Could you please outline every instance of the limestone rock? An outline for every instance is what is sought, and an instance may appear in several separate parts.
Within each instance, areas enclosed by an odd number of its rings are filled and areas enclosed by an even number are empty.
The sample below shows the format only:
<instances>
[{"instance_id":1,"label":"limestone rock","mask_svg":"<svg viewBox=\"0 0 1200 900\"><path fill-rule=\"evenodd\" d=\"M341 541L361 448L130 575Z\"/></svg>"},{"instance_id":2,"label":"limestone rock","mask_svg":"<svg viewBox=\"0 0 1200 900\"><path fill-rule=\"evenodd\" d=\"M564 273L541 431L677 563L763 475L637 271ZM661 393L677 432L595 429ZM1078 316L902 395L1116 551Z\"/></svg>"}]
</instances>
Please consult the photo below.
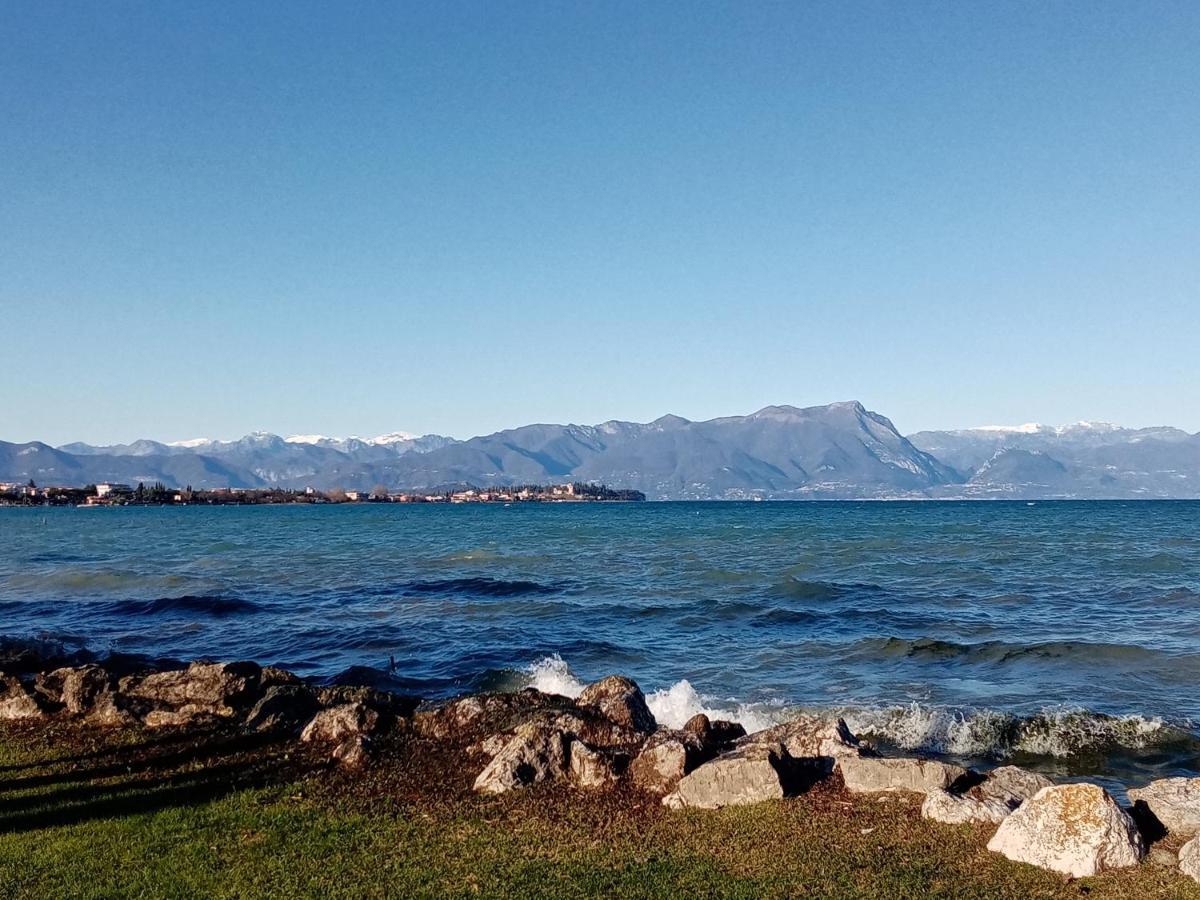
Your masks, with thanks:
<instances>
[{"instance_id":1,"label":"limestone rock","mask_svg":"<svg viewBox=\"0 0 1200 900\"><path fill-rule=\"evenodd\" d=\"M186 669L154 673L141 677L131 676L121 679L120 691L126 699L149 708L144 720L149 726L187 724L195 719L211 716L227 718L251 702L259 683L260 669L255 663L209 664L196 662Z\"/></svg>"},{"instance_id":2,"label":"limestone rock","mask_svg":"<svg viewBox=\"0 0 1200 900\"><path fill-rule=\"evenodd\" d=\"M1015 766L1003 766L992 770L984 775L984 780L965 792L968 797L982 801L998 801L1004 804L1011 810L1016 808L1023 802L1031 798L1044 788L1052 786L1053 782L1044 776Z\"/></svg>"},{"instance_id":3,"label":"limestone rock","mask_svg":"<svg viewBox=\"0 0 1200 900\"><path fill-rule=\"evenodd\" d=\"M577 705L594 707L614 723L637 732L648 734L656 730L657 724L646 703L644 695L639 686L633 680L623 676L613 675L587 686L576 701Z\"/></svg>"},{"instance_id":4,"label":"limestone rock","mask_svg":"<svg viewBox=\"0 0 1200 900\"><path fill-rule=\"evenodd\" d=\"M568 698L528 689L521 692L473 695L446 703L434 709L420 710L413 715L413 727L421 736L433 739L468 742L492 734L510 731L540 712L556 710L576 712L574 703Z\"/></svg>"},{"instance_id":5,"label":"limestone rock","mask_svg":"<svg viewBox=\"0 0 1200 900\"><path fill-rule=\"evenodd\" d=\"M738 747L698 767L680 780L675 791L663 799L664 804L673 807L716 808L760 802L785 796L789 779L789 769L792 761L783 743L760 741Z\"/></svg>"},{"instance_id":6,"label":"limestone rock","mask_svg":"<svg viewBox=\"0 0 1200 900\"><path fill-rule=\"evenodd\" d=\"M1131 789L1127 792L1130 799L1136 805L1145 807L1170 834L1190 836L1200 833L1200 778L1173 777L1154 781L1142 788Z\"/></svg>"},{"instance_id":7,"label":"limestone rock","mask_svg":"<svg viewBox=\"0 0 1200 900\"><path fill-rule=\"evenodd\" d=\"M956 794L940 789L929 791L922 805L921 813L923 818L948 824L1001 823L1012 811L1006 802L995 799L982 799Z\"/></svg>"},{"instance_id":8,"label":"limestone rock","mask_svg":"<svg viewBox=\"0 0 1200 900\"><path fill-rule=\"evenodd\" d=\"M782 742L791 757L797 761L808 760L819 765L826 771L831 771L837 762L846 757L857 757L863 752L861 743L850 731L844 720L812 716L800 716L794 720L754 733L743 739L743 744L766 742Z\"/></svg>"},{"instance_id":9,"label":"limestone rock","mask_svg":"<svg viewBox=\"0 0 1200 900\"><path fill-rule=\"evenodd\" d=\"M1200 882L1200 837L1190 840L1181 847L1178 854L1178 867L1181 873L1191 878L1195 881Z\"/></svg>"},{"instance_id":10,"label":"limestone rock","mask_svg":"<svg viewBox=\"0 0 1200 900\"><path fill-rule=\"evenodd\" d=\"M264 732L284 732L297 733L309 722L318 711L319 707L314 690L300 683L276 683L268 688L247 715L246 723L249 728Z\"/></svg>"},{"instance_id":11,"label":"limestone rock","mask_svg":"<svg viewBox=\"0 0 1200 900\"><path fill-rule=\"evenodd\" d=\"M379 714L359 701L330 708L317 713L303 730L300 738L301 742L341 743L355 737L369 735L375 731L379 722Z\"/></svg>"},{"instance_id":12,"label":"limestone rock","mask_svg":"<svg viewBox=\"0 0 1200 900\"><path fill-rule=\"evenodd\" d=\"M512 736L501 734L497 734L488 737L467 747L467 752L472 754L484 756L489 759L494 758L504 747Z\"/></svg>"},{"instance_id":13,"label":"limestone rock","mask_svg":"<svg viewBox=\"0 0 1200 900\"><path fill-rule=\"evenodd\" d=\"M35 718L45 716L44 712L35 699L16 676L0 676L0 720L11 720Z\"/></svg>"},{"instance_id":14,"label":"limestone rock","mask_svg":"<svg viewBox=\"0 0 1200 900\"><path fill-rule=\"evenodd\" d=\"M369 762L369 756L367 739L360 734L349 736L335 748L332 754L332 759L340 765L346 768L355 769L361 768Z\"/></svg>"},{"instance_id":15,"label":"limestone rock","mask_svg":"<svg viewBox=\"0 0 1200 900\"><path fill-rule=\"evenodd\" d=\"M666 794L675 789L681 779L699 765L706 757L704 737L694 731L680 730L667 730L657 732L648 739L629 767L630 777L637 786L652 793Z\"/></svg>"},{"instance_id":16,"label":"limestone rock","mask_svg":"<svg viewBox=\"0 0 1200 900\"><path fill-rule=\"evenodd\" d=\"M1091 876L1107 870L1136 865L1145 853L1144 843L1132 819L1102 787L1090 784L1068 784L1044 788L1004 820L988 844L988 849L1012 859L1075 877Z\"/></svg>"},{"instance_id":17,"label":"limestone rock","mask_svg":"<svg viewBox=\"0 0 1200 900\"><path fill-rule=\"evenodd\" d=\"M587 746L583 741L573 740L569 746L569 774L571 781L580 787L589 789L608 786L616 780L616 775L611 761L605 754Z\"/></svg>"},{"instance_id":18,"label":"limestone rock","mask_svg":"<svg viewBox=\"0 0 1200 900\"><path fill-rule=\"evenodd\" d=\"M567 768L567 738L562 731L543 722L530 722L518 727L513 736L477 777L473 787L477 792L495 794L536 783L563 777Z\"/></svg>"},{"instance_id":19,"label":"limestone rock","mask_svg":"<svg viewBox=\"0 0 1200 900\"><path fill-rule=\"evenodd\" d=\"M62 674L61 687L61 700L67 712L76 715L80 715L90 712L95 706L98 698L109 691L110 686L108 673L100 666L85 666L83 667L59 670Z\"/></svg>"},{"instance_id":20,"label":"limestone rock","mask_svg":"<svg viewBox=\"0 0 1200 900\"><path fill-rule=\"evenodd\" d=\"M962 767L933 760L909 758L883 758L848 755L839 758L838 765L848 790L853 793L906 791L921 794L937 790L948 790L959 779L967 775L967 770Z\"/></svg>"}]
</instances>

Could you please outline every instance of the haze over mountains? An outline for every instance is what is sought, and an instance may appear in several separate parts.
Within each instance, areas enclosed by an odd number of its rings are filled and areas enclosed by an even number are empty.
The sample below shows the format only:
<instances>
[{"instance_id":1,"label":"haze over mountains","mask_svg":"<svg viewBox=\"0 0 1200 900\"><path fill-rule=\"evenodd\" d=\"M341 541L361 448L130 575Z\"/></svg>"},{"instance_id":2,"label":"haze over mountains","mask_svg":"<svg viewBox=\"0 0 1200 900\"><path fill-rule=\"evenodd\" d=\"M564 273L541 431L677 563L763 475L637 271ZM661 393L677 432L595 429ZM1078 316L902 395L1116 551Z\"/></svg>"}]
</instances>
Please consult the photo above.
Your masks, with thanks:
<instances>
[{"instance_id":1,"label":"haze over mountains","mask_svg":"<svg viewBox=\"0 0 1200 900\"><path fill-rule=\"evenodd\" d=\"M55 448L39 442L16 444L0 441L0 481L36 480L40 484L81 485L105 481L162 482L172 486L239 487L436 489L452 486L588 481L643 491L651 499L1022 498L1200 498L1200 436L1169 427L1138 429L1091 423L1059 427L1033 425L922 432L904 437L887 418L850 401L815 407L769 406L753 414L694 422L668 415L647 424L613 421L597 425L529 425L463 441L436 435L416 436L401 432L370 439L258 433L233 441L198 440L168 443L146 440L103 448L77 443Z\"/></svg>"}]
</instances>

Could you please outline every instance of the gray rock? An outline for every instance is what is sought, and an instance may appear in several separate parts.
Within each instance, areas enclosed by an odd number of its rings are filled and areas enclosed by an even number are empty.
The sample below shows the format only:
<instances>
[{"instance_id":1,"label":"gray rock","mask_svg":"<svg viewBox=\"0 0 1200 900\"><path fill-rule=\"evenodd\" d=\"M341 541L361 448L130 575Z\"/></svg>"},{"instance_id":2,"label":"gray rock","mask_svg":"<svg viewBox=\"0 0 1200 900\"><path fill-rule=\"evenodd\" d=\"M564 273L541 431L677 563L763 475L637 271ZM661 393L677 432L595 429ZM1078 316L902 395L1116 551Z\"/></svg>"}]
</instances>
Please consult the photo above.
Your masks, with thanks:
<instances>
[{"instance_id":1,"label":"gray rock","mask_svg":"<svg viewBox=\"0 0 1200 900\"><path fill-rule=\"evenodd\" d=\"M793 720L765 730L751 734L743 739L742 744L781 742L792 758L799 761L806 760L818 765L826 771L832 771L837 762L846 757L857 757L864 751L860 742L850 731L844 720L812 716L801 716Z\"/></svg>"},{"instance_id":2,"label":"gray rock","mask_svg":"<svg viewBox=\"0 0 1200 900\"><path fill-rule=\"evenodd\" d=\"M664 730L652 734L629 765L629 773L633 783L644 790L662 795L668 794L675 789L681 779L707 758L704 737L694 731L678 730Z\"/></svg>"},{"instance_id":3,"label":"gray rock","mask_svg":"<svg viewBox=\"0 0 1200 900\"><path fill-rule=\"evenodd\" d=\"M959 824L1000 823L1010 814L1011 810L1007 803L996 799L982 799L956 794L939 788L928 792L922 805L921 812L923 818L948 824Z\"/></svg>"},{"instance_id":4,"label":"gray rock","mask_svg":"<svg viewBox=\"0 0 1200 900\"><path fill-rule=\"evenodd\" d=\"M1090 784L1068 784L1044 788L1005 819L988 844L988 849L1015 861L1027 863L1074 877L1091 876L1107 870L1137 865L1145 852L1144 843L1132 819L1102 787Z\"/></svg>"},{"instance_id":5,"label":"gray rock","mask_svg":"<svg viewBox=\"0 0 1200 900\"><path fill-rule=\"evenodd\" d=\"M582 741L572 740L569 745L569 758L568 773L571 781L580 787L587 789L601 788L611 785L616 779L613 763L609 757L597 750L589 747Z\"/></svg>"},{"instance_id":6,"label":"gray rock","mask_svg":"<svg viewBox=\"0 0 1200 900\"><path fill-rule=\"evenodd\" d=\"M154 673L146 676L131 676L121 679L119 690L124 700L150 709L143 717L147 726L186 725L198 719L211 717L228 718L252 702L258 685L261 669L253 663L206 664L193 662L187 669Z\"/></svg>"},{"instance_id":7,"label":"gray rock","mask_svg":"<svg viewBox=\"0 0 1200 900\"><path fill-rule=\"evenodd\" d=\"M887 792L904 791L922 794L938 790L949 790L955 782L969 773L962 767L933 760L909 758L881 758L851 755L839 757L838 765L848 790L853 793Z\"/></svg>"},{"instance_id":8,"label":"gray rock","mask_svg":"<svg viewBox=\"0 0 1200 900\"><path fill-rule=\"evenodd\" d=\"M17 720L43 717L45 713L31 694L20 680L14 676L0 676L0 720Z\"/></svg>"},{"instance_id":9,"label":"gray rock","mask_svg":"<svg viewBox=\"0 0 1200 900\"><path fill-rule=\"evenodd\" d=\"M263 732L298 733L312 719L319 709L315 692L309 687L300 683L276 683L268 688L247 715L246 723L249 728Z\"/></svg>"},{"instance_id":10,"label":"gray rock","mask_svg":"<svg viewBox=\"0 0 1200 900\"><path fill-rule=\"evenodd\" d=\"M1181 847L1178 856L1178 867L1181 873L1189 877L1195 881L1200 882L1200 838L1192 838Z\"/></svg>"},{"instance_id":11,"label":"gray rock","mask_svg":"<svg viewBox=\"0 0 1200 900\"><path fill-rule=\"evenodd\" d=\"M1168 832L1175 835L1190 836L1200 833L1200 778L1173 777L1154 781L1144 787L1127 790L1130 800L1137 805L1144 806Z\"/></svg>"},{"instance_id":12,"label":"gray rock","mask_svg":"<svg viewBox=\"0 0 1200 900\"><path fill-rule=\"evenodd\" d=\"M336 763L345 768L354 769L360 769L369 763L370 759L368 739L360 734L356 734L344 739L334 750L331 757Z\"/></svg>"},{"instance_id":13,"label":"gray rock","mask_svg":"<svg viewBox=\"0 0 1200 900\"><path fill-rule=\"evenodd\" d=\"M618 725L646 735L656 730L657 724L646 703L644 695L639 686L633 680L623 676L613 675L587 686L576 701L577 705L595 707L606 717Z\"/></svg>"},{"instance_id":14,"label":"gray rock","mask_svg":"<svg viewBox=\"0 0 1200 900\"><path fill-rule=\"evenodd\" d=\"M1044 788L1052 786L1053 782L1044 776L1015 766L1001 766L986 773L983 781L966 791L967 796L982 801L998 801L1004 804L1011 810L1016 808L1023 802L1031 798Z\"/></svg>"},{"instance_id":15,"label":"gray rock","mask_svg":"<svg viewBox=\"0 0 1200 900\"><path fill-rule=\"evenodd\" d=\"M478 793L497 794L534 784L563 777L568 769L567 736L560 730L540 721L534 721L519 726L513 736L477 777L473 787Z\"/></svg>"},{"instance_id":16,"label":"gray rock","mask_svg":"<svg viewBox=\"0 0 1200 900\"><path fill-rule=\"evenodd\" d=\"M680 780L675 791L663 799L664 804L671 807L718 808L728 806L755 803L784 797L789 783L789 771L792 761L783 743L759 741L738 747L698 767Z\"/></svg>"},{"instance_id":17,"label":"gray rock","mask_svg":"<svg viewBox=\"0 0 1200 900\"><path fill-rule=\"evenodd\" d=\"M379 723L379 714L359 701L334 707L318 712L303 730L300 738L301 742L334 743L340 744L354 737L368 736L374 733Z\"/></svg>"}]
</instances>

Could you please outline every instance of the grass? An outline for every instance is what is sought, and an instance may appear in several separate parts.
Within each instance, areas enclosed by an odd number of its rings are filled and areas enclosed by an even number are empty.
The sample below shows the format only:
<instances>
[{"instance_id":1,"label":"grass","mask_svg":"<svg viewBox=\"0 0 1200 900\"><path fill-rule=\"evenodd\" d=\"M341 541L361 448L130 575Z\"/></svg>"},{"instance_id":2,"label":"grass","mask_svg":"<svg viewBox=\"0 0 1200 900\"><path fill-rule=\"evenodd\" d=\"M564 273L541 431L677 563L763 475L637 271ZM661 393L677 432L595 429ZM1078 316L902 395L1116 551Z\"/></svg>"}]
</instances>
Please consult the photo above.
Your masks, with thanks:
<instances>
[{"instance_id":1,"label":"grass","mask_svg":"<svg viewBox=\"0 0 1200 900\"><path fill-rule=\"evenodd\" d=\"M367 897L459 896L580 897L711 896L912 897L1200 897L1200 888L1171 869L1150 864L1075 882L989 854L984 847L991 830L924 822L912 798L852 798L833 787L820 787L799 798L713 812L671 812L633 792L590 796L551 785L500 798L475 798L468 789L473 772L434 746L398 740L368 774L336 773L292 745L247 739L232 733L89 732L56 726L0 729L0 897Z\"/></svg>"}]
</instances>

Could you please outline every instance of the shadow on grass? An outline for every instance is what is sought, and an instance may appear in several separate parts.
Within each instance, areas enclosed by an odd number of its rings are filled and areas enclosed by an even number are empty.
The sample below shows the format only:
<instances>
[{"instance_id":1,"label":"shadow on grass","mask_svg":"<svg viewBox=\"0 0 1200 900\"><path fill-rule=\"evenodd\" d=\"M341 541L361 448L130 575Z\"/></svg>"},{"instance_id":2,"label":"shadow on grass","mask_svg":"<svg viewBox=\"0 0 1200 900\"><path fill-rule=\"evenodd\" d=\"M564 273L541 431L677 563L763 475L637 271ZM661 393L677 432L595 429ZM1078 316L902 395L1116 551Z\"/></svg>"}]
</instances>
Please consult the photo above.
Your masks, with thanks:
<instances>
[{"instance_id":1,"label":"shadow on grass","mask_svg":"<svg viewBox=\"0 0 1200 900\"><path fill-rule=\"evenodd\" d=\"M191 731L64 757L42 764L43 771L17 778L0 778L0 834L63 826L99 819L136 815L170 808L203 804L234 792L280 783L299 774L299 764L284 750L292 745L276 736L230 732L199 732ZM22 772L40 767L36 764L19 767Z\"/></svg>"}]
</instances>

